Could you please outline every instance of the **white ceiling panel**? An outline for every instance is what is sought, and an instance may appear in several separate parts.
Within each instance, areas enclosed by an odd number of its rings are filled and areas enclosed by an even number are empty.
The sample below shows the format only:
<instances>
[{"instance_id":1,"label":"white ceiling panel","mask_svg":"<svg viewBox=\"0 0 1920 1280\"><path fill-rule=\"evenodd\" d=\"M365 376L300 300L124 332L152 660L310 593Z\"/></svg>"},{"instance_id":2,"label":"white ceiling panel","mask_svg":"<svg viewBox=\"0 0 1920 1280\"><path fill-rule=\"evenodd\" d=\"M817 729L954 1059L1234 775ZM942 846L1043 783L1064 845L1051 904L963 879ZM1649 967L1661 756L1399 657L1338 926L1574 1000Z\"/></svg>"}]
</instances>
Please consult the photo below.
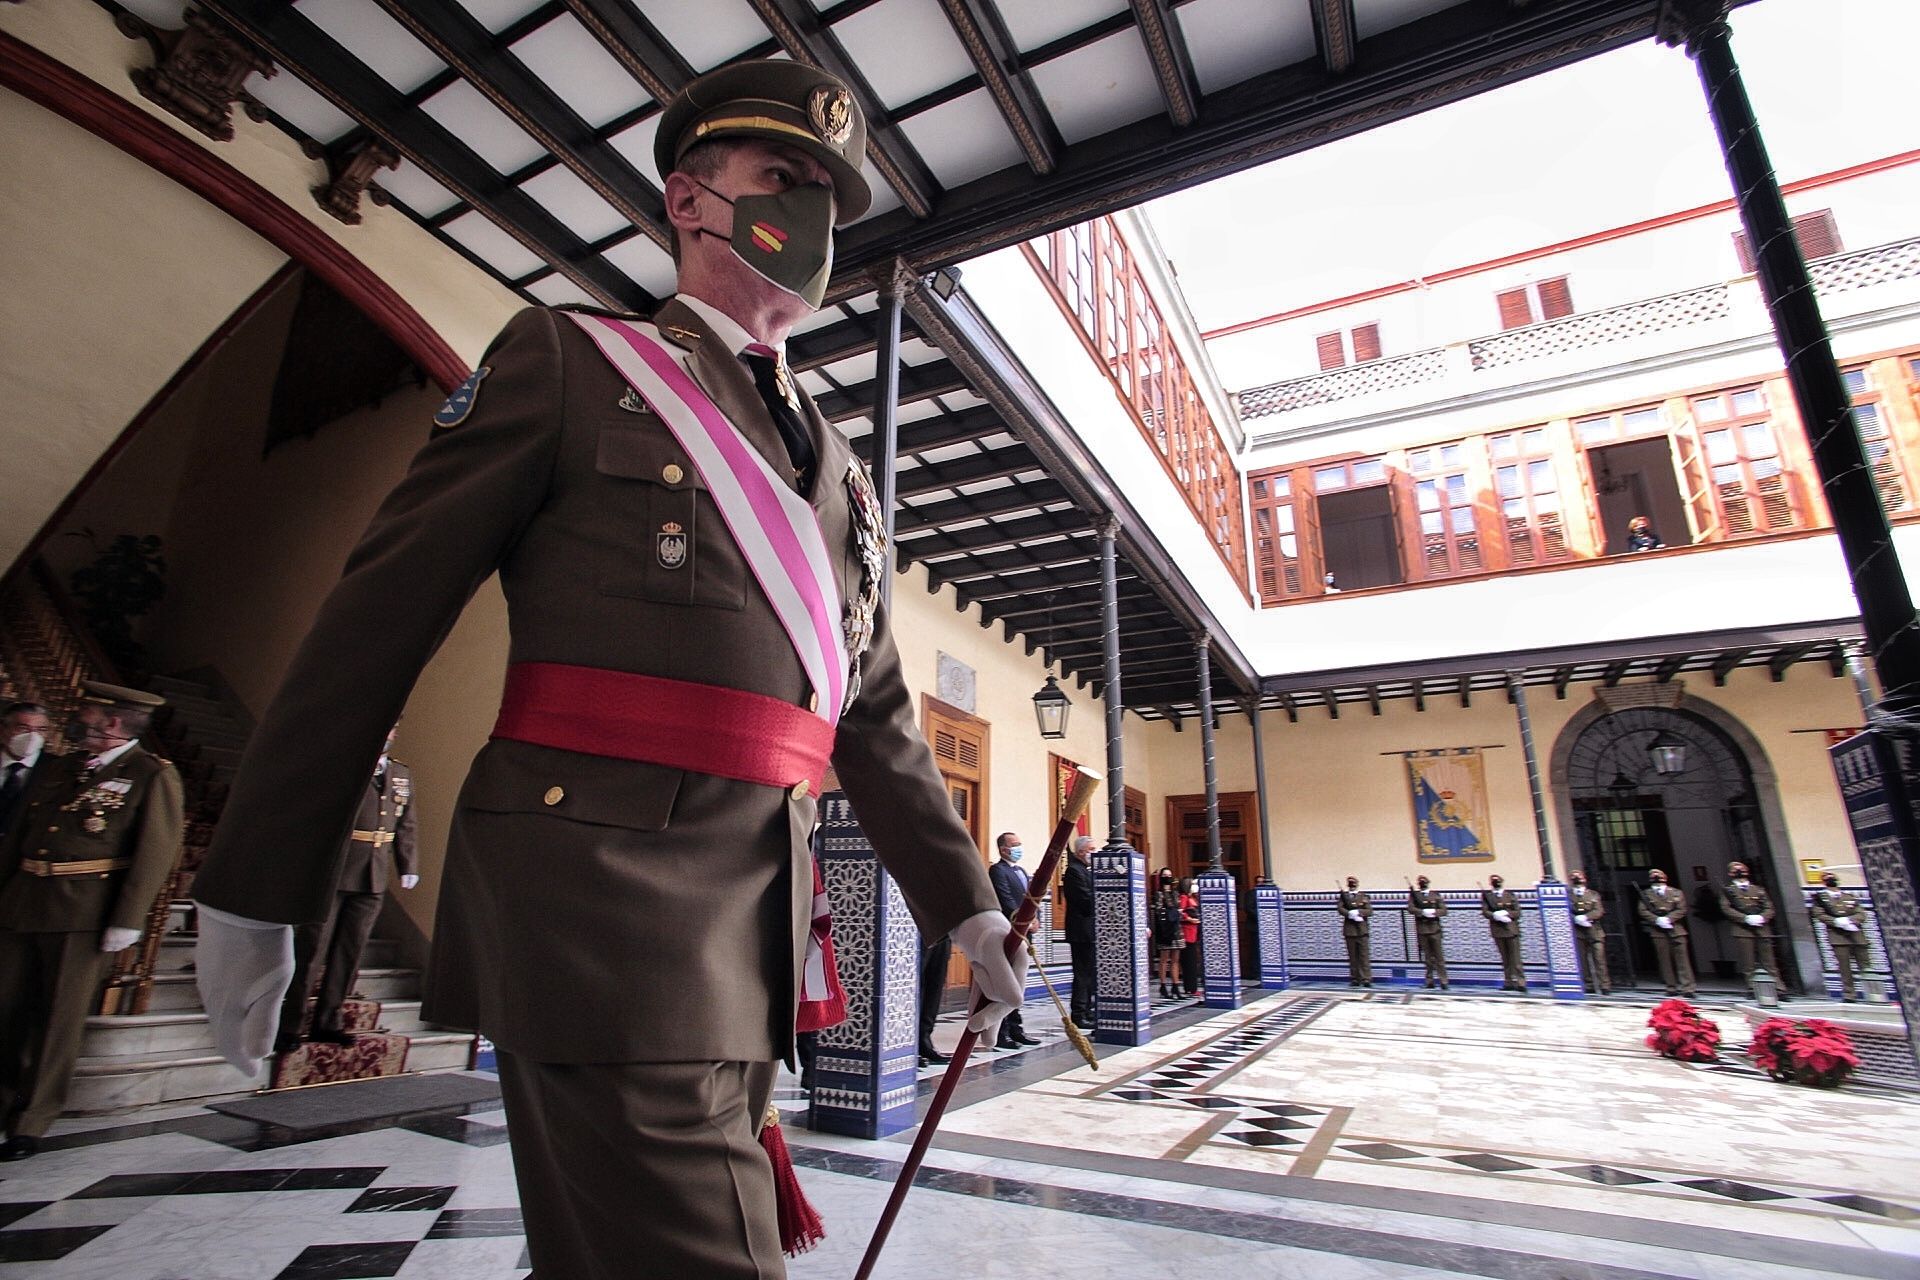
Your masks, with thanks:
<instances>
[{"instance_id":1,"label":"white ceiling panel","mask_svg":"<svg viewBox=\"0 0 1920 1280\"><path fill-rule=\"evenodd\" d=\"M389 193L415 214L428 219L458 203L458 198L411 162L403 159L396 168L375 174L374 183Z\"/></svg>"},{"instance_id":2,"label":"white ceiling panel","mask_svg":"<svg viewBox=\"0 0 1920 1280\"><path fill-rule=\"evenodd\" d=\"M882 103L895 108L977 73L975 68L935 0L882 0L831 27Z\"/></svg>"},{"instance_id":3,"label":"white ceiling panel","mask_svg":"<svg viewBox=\"0 0 1920 1280\"><path fill-rule=\"evenodd\" d=\"M790 332L790 338L797 337L829 326L847 318L835 306L829 306L812 313L796 324Z\"/></svg>"},{"instance_id":4,"label":"white ceiling panel","mask_svg":"<svg viewBox=\"0 0 1920 1280\"><path fill-rule=\"evenodd\" d=\"M1036 68L1031 75L1067 144L1071 145L1105 133L1121 125L1165 111L1156 76L1137 32L1129 28Z\"/></svg>"},{"instance_id":5,"label":"white ceiling panel","mask_svg":"<svg viewBox=\"0 0 1920 1280\"><path fill-rule=\"evenodd\" d=\"M506 278L513 279L529 274L545 265L544 261L513 237L478 212L470 212L448 222L443 229L448 236L478 256Z\"/></svg>"},{"instance_id":6,"label":"white ceiling panel","mask_svg":"<svg viewBox=\"0 0 1920 1280\"><path fill-rule=\"evenodd\" d=\"M564 275L556 272L526 286L526 291L546 305L557 306L572 304L599 305L597 300Z\"/></svg>"},{"instance_id":7,"label":"white ceiling panel","mask_svg":"<svg viewBox=\"0 0 1920 1280\"><path fill-rule=\"evenodd\" d=\"M531 196L577 235L590 244L629 227L630 223L582 179L563 166L556 166L519 185L521 190Z\"/></svg>"},{"instance_id":8,"label":"white ceiling panel","mask_svg":"<svg viewBox=\"0 0 1920 1280\"><path fill-rule=\"evenodd\" d=\"M832 385L815 370L808 370L797 373L796 379L801 388L810 396L817 399L833 390Z\"/></svg>"},{"instance_id":9,"label":"white ceiling panel","mask_svg":"<svg viewBox=\"0 0 1920 1280\"><path fill-rule=\"evenodd\" d=\"M986 403L982 398L967 390L961 390L943 395L939 399L947 410L956 412L963 409L979 406Z\"/></svg>"},{"instance_id":10,"label":"white ceiling panel","mask_svg":"<svg viewBox=\"0 0 1920 1280\"><path fill-rule=\"evenodd\" d=\"M1018 48L1026 52L1090 27L1101 20L1128 8L1127 0L998 0L998 9Z\"/></svg>"},{"instance_id":11,"label":"white ceiling panel","mask_svg":"<svg viewBox=\"0 0 1920 1280\"><path fill-rule=\"evenodd\" d=\"M459 0L460 5L490 31L497 33L540 7L546 0Z\"/></svg>"},{"instance_id":12,"label":"white ceiling panel","mask_svg":"<svg viewBox=\"0 0 1920 1280\"><path fill-rule=\"evenodd\" d=\"M295 9L395 88L408 93L444 69L444 63L371 0L296 0Z\"/></svg>"},{"instance_id":13,"label":"white ceiling panel","mask_svg":"<svg viewBox=\"0 0 1920 1280\"><path fill-rule=\"evenodd\" d=\"M638 234L605 251L603 256L626 275L658 298L665 298L674 292L677 272L670 255L644 234Z\"/></svg>"},{"instance_id":14,"label":"white ceiling panel","mask_svg":"<svg viewBox=\"0 0 1920 1280\"><path fill-rule=\"evenodd\" d=\"M899 356L902 363L909 366L916 366L930 363L944 358L944 352L930 345L920 338L906 338L900 343Z\"/></svg>"},{"instance_id":15,"label":"white ceiling panel","mask_svg":"<svg viewBox=\"0 0 1920 1280\"><path fill-rule=\"evenodd\" d=\"M1359 38L1364 40L1374 35L1450 7L1453 0L1354 0L1355 24Z\"/></svg>"},{"instance_id":16,"label":"white ceiling panel","mask_svg":"<svg viewBox=\"0 0 1920 1280\"><path fill-rule=\"evenodd\" d=\"M1310 11L1306 5L1277 7L1268 0L1195 0L1177 10L1177 21L1183 33L1202 92L1209 94L1273 69L1315 57L1317 53Z\"/></svg>"},{"instance_id":17,"label":"white ceiling panel","mask_svg":"<svg viewBox=\"0 0 1920 1280\"><path fill-rule=\"evenodd\" d=\"M1013 164L1024 164L1024 155L987 92L983 88L928 111L902 123L900 127L919 152L943 187L950 189Z\"/></svg>"},{"instance_id":18,"label":"white ceiling panel","mask_svg":"<svg viewBox=\"0 0 1920 1280\"><path fill-rule=\"evenodd\" d=\"M935 398L927 398L920 400L908 402L897 407L896 422L903 425L907 423L919 421L941 415L942 409Z\"/></svg>"},{"instance_id":19,"label":"white ceiling panel","mask_svg":"<svg viewBox=\"0 0 1920 1280\"><path fill-rule=\"evenodd\" d=\"M452 133L499 173L510 174L546 155L545 148L510 119L479 91L466 81L459 79L421 104L424 111Z\"/></svg>"},{"instance_id":20,"label":"white ceiling panel","mask_svg":"<svg viewBox=\"0 0 1920 1280\"><path fill-rule=\"evenodd\" d=\"M869 351L823 367L820 371L837 384L843 387L870 382L875 378L876 357L874 352Z\"/></svg>"},{"instance_id":21,"label":"white ceiling panel","mask_svg":"<svg viewBox=\"0 0 1920 1280\"><path fill-rule=\"evenodd\" d=\"M657 112L629 128L611 136L608 141L610 146L624 157L659 189L665 186L654 162L653 147L661 116Z\"/></svg>"},{"instance_id":22,"label":"white ceiling panel","mask_svg":"<svg viewBox=\"0 0 1920 1280\"><path fill-rule=\"evenodd\" d=\"M244 82L247 91L281 117L310 137L324 143L333 141L353 128L355 121L283 67L278 74L270 78L254 73Z\"/></svg>"},{"instance_id":23,"label":"white ceiling panel","mask_svg":"<svg viewBox=\"0 0 1920 1280\"><path fill-rule=\"evenodd\" d=\"M563 14L511 46L510 51L589 124L598 127L647 103L651 97L614 57L572 16Z\"/></svg>"},{"instance_id":24,"label":"white ceiling panel","mask_svg":"<svg viewBox=\"0 0 1920 1280\"><path fill-rule=\"evenodd\" d=\"M728 61L769 40L769 31L744 0L652 0L644 6L646 16L658 32L698 71L704 71Z\"/></svg>"}]
</instances>

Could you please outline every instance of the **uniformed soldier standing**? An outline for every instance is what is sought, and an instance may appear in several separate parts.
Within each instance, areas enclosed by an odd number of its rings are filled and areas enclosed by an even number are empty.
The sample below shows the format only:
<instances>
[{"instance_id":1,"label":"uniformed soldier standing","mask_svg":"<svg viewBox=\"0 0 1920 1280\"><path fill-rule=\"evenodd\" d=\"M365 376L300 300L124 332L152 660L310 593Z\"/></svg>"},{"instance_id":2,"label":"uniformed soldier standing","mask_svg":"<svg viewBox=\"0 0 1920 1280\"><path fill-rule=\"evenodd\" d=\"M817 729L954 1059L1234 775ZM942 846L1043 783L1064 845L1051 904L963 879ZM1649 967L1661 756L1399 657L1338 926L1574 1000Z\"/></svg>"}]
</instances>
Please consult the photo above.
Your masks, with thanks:
<instances>
[{"instance_id":1,"label":"uniformed soldier standing","mask_svg":"<svg viewBox=\"0 0 1920 1280\"><path fill-rule=\"evenodd\" d=\"M10 1136L0 1148L0 1161L30 1157L64 1105L89 1012L114 956L143 936L153 904L178 860L184 832L183 789L174 766L138 745L152 712L164 702L152 694L97 682L83 684L83 705L65 736L79 750L41 763L20 803L18 817L0 848L0 1056L0 1120Z\"/></svg>"},{"instance_id":2,"label":"uniformed soldier standing","mask_svg":"<svg viewBox=\"0 0 1920 1280\"><path fill-rule=\"evenodd\" d=\"M1689 912L1686 895L1670 887L1665 872L1655 867L1649 874L1649 886L1640 896L1637 912L1646 930L1660 970L1666 995L1695 995L1695 978L1688 949L1686 918Z\"/></svg>"},{"instance_id":3,"label":"uniformed soldier standing","mask_svg":"<svg viewBox=\"0 0 1920 1280\"><path fill-rule=\"evenodd\" d=\"M354 1036L342 1028L342 1007L356 980L362 956L376 922L389 884L397 878L403 890L418 884L415 809L410 767L390 756L394 733L390 731L381 757L361 801L345 852L333 910L327 921L301 925L295 930L294 972L281 1013L275 1052L289 1052L301 1042L308 994L316 995L307 1039L343 1045L351 1044ZM317 992L313 992L313 963L317 956L323 965Z\"/></svg>"},{"instance_id":4,"label":"uniformed soldier standing","mask_svg":"<svg viewBox=\"0 0 1920 1280\"><path fill-rule=\"evenodd\" d=\"M518 314L439 415L435 431L356 549L255 734L195 890L204 910L198 976L224 1054L243 1062L266 1053L284 989L249 1003L263 971L291 972L290 926L326 915L355 806L416 677L477 587L498 570L509 613L510 663L494 737L473 762L452 823L421 1016L489 1035L495 1047L534 1272L552 1280L625 1280L638 1272L710 1280L783 1276L771 1166L756 1139L780 1060L791 1052L813 909L810 842L818 788L830 761L870 841L928 935L952 934L990 1003L969 1021L986 1034L1021 998L1024 964L1003 954L1009 928L918 728L880 587L891 561L869 475L795 382L782 354L787 334L823 301L834 228L866 210L865 125L846 85L798 61L754 61L726 66L690 82L661 112L655 152L678 248L678 293L648 320L532 309Z\"/></svg>"},{"instance_id":5,"label":"uniformed soldier standing","mask_svg":"<svg viewBox=\"0 0 1920 1280\"><path fill-rule=\"evenodd\" d=\"M1838 876L1829 870L1822 875L1822 888L1813 895L1810 910L1814 920L1825 927L1828 941L1834 955L1843 990L1843 1001L1852 1002L1857 999L1856 978L1865 968L1870 958L1870 942L1865 930L1866 916L1864 905L1858 898L1840 888Z\"/></svg>"},{"instance_id":6,"label":"uniformed soldier standing","mask_svg":"<svg viewBox=\"0 0 1920 1280\"><path fill-rule=\"evenodd\" d=\"M1357 877L1347 876L1345 889L1338 894L1338 906L1342 919L1342 933L1346 948L1350 974L1349 987L1371 988L1370 945L1370 927L1371 905L1369 895L1359 888Z\"/></svg>"},{"instance_id":7,"label":"uniformed soldier standing","mask_svg":"<svg viewBox=\"0 0 1920 1280\"><path fill-rule=\"evenodd\" d=\"M1504 881L1500 875L1489 876L1489 887L1481 893L1481 910L1501 959L1503 971L1502 989L1525 992L1527 988L1523 963L1520 917L1521 907L1516 894L1503 888Z\"/></svg>"},{"instance_id":8,"label":"uniformed soldier standing","mask_svg":"<svg viewBox=\"0 0 1920 1280\"><path fill-rule=\"evenodd\" d=\"M1610 979L1605 947L1605 931L1599 924L1605 913L1603 901L1598 893L1589 888L1584 871L1574 870L1568 875L1572 891L1571 908L1586 991L1593 994L1610 994Z\"/></svg>"},{"instance_id":9,"label":"uniformed soldier standing","mask_svg":"<svg viewBox=\"0 0 1920 1280\"><path fill-rule=\"evenodd\" d=\"M1729 882L1720 890L1720 905L1728 921L1736 950L1736 962L1750 994L1754 994L1753 979L1756 969L1763 964L1770 966L1774 963L1772 921L1774 917L1774 906L1766 890L1750 880L1746 863L1735 861L1728 865Z\"/></svg>"},{"instance_id":10,"label":"uniformed soldier standing","mask_svg":"<svg viewBox=\"0 0 1920 1280\"><path fill-rule=\"evenodd\" d=\"M1421 875L1409 896L1409 914L1413 916L1420 955L1425 969L1425 987L1446 990L1450 987L1444 952L1444 919L1447 913L1447 906L1441 893L1430 889L1430 877Z\"/></svg>"}]
</instances>

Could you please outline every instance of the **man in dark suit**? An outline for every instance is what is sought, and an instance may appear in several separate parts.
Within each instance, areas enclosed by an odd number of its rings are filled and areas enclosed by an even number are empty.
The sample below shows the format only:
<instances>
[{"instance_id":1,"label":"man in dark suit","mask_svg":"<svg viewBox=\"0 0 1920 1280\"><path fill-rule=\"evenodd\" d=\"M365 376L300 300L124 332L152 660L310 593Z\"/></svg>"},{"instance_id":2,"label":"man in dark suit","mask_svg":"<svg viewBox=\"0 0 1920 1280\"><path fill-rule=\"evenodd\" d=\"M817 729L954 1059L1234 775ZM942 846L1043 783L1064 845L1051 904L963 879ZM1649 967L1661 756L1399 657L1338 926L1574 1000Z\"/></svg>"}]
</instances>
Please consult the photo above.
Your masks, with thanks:
<instances>
[{"instance_id":1,"label":"man in dark suit","mask_svg":"<svg viewBox=\"0 0 1920 1280\"><path fill-rule=\"evenodd\" d=\"M1027 896L1029 885L1028 873L1019 865L1025 853L1019 836L1012 832L1004 832L997 839L998 860L989 868L990 881L1002 914L1010 920ZM1013 1049L1039 1044L1037 1040L1026 1037L1020 1011L1015 1008L1002 1023L995 1045L997 1049Z\"/></svg>"},{"instance_id":2,"label":"man in dark suit","mask_svg":"<svg viewBox=\"0 0 1920 1280\"><path fill-rule=\"evenodd\" d=\"M30 1157L64 1105L87 1016L114 954L135 943L147 929L150 911L178 861L184 830L182 784L172 765L138 745L152 711L163 700L144 692L91 681L83 685L84 704L64 737L79 750L41 764L20 803L20 817L0 846L0 1047L0 1121L10 1136L0 1148L0 1161Z\"/></svg>"},{"instance_id":3,"label":"man in dark suit","mask_svg":"<svg viewBox=\"0 0 1920 1280\"><path fill-rule=\"evenodd\" d=\"M478 586L498 572L511 646L499 721L468 773L449 833L421 1016L494 1041L533 1267L540 1276L613 1280L643 1262L654 1274L732 1280L782 1274L772 1167L757 1141L780 1061L792 1051L813 911L810 836L828 763L925 934L953 936L989 1003L969 1021L984 1034L1021 999L1024 965L1004 955L1009 928L921 733L880 587L892 564L870 476L786 368L785 340L823 301L833 230L867 208L865 121L845 84L799 61L733 63L692 80L663 107L654 139L665 213L677 239L677 294L648 318L534 308L518 313L435 419L435 430L364 535L255 732L194 891L203 909L197 976L223 1055L246 1062L270 1048L284 986L249 1001L263 974L291 975L291 928L327 915L354 809L415 680ZM747 495L741 533L724 517Z\"/></svg>"},{"instance_id":4,"label":"man in dark suit","mask_svg":"<svg viewBox=\"0 0 1920 1280\"><path fill-rule=\"evenodd\" d=\"M46 708L42 704L21 701L8 704L0 714L0 838L4 836L32 777L34 769L42 759L50 725Z\"/></svg>"},{"instance_id":5,"label":"man in dark suit","mask_svg":"<svg viewBox=\"0 0 1920 1280\"><path fill-rule=\"evenodd\" d=\"M1096 968L1095 963L1096 933L1094 914L1094 888L1091 867L1092 837L1082 835L1072 840L1069 858L1063 877L1065 916L1064 931L1072 962L1070 1014L1076 1025L1088 1030L1094 1026Z\"/></svg>"}]
</instances>

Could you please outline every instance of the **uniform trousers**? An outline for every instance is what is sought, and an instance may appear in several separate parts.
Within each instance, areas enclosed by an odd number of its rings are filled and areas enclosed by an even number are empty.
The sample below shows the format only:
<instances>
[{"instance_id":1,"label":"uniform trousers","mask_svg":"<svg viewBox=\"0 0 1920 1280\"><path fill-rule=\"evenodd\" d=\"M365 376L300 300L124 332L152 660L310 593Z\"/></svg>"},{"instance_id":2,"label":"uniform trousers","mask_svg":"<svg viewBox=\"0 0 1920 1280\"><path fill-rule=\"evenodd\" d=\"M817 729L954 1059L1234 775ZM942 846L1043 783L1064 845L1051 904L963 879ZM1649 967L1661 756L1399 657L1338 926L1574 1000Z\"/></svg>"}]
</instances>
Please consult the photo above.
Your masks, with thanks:
<instances>
[{"instance_id":1,"label":"uniform trousers","mask_svg":"<svg viewBox=\"0 0 1920 1280\"><path fill-rule=\"evenodd\" d=\"M1865 940L1855 935L1849 935L1841 930L1829 928L1828 936L1840 977L1844 997L1850 1000L1856 997L1856 977L1863 973L1869 958L1869 947Z\"/></svg>"},{"instance_id":2,"label":"uniform trousers","mask_svg":"<svg viewBox=\"0 0 1920 1280\"><path fill-rule=\"evenodd\" d=\"M1418 937L1419 953L1424 966L1426 985L1430 987L1436 984L1443 988L1449 986L1449 978L1444 953L1444 934L1437 930L1430 933L1420 933Z\"/></svg>"},{"instance_id":3,"label":"uniform trousers","mask_svg":"<svg viewBox=\"0 0 1920 1280\"><path fill-rule=\"evenodd\" d=\"M501 1050L497 1056L516 1178L535 1280L693 1280L778 1280L785 1276L771 1166L756 1136L771 1097L777 1064L770 1062L702 1062L574 1064L543 1063Z\"/></svg>"},{"instance_id":4,"label":"uniform trousers","mask_svg":"<svg viewBox=\"0 0 1920 1280\"><path fill-rule=\"evenodd\" d=\"M1683 995L1694 996L1696 984L1685 935L1657 928L1649 931L1649 939L1659 967L1666 992L1671 995L1676 991Z\"/></svg>"},{"instance_id":5,"label":"uniform trousers","mask_svg":"<svg viewBox=\"0 0 1920 1280\"><path fill-rule=\"evenodd\" d=\"M64 1107L89 1012L113 957L98 950L102 931L20 932L0 928L0 1124L10 1136L42 1137Z\"/></svg>"},{"instance_id":6,"label":"uniform trousers","mask_svg":"<svg viewBox=\"0 0 1920 1280\"><path fill-rule=\"evenodd\" d=\"M1576 928L1576 938L1587 991L1598 994L1609 994L1611 986L1605 947L1605 934L1600 928Z\"/></svg>"},{"instance_id":7,"label":"uniform trousers","mask_svg":"<svg viewBox=\"0 0 1920 1280\"><path fill-rule=\"evenodd\" d=\"M294 972L281 1013L279 1028L281 1035L298 1035L305 1015L306 996L312 989L313 965L317 957L324 963L311 1026L313 1033L340 1031L342 1003L351 992L364 951L381 909L383 894L338 892L329 920L297 926L294 939Z\"/></svg>"},{"instance_id":8,"label":"uniform trousers","mask_svg":"<svg viewBox=\"0 0 1920 1280\"><path fill-rule=\"evenodd\" d=\"M1524 990L1526 985L1522 954L1521 938L1517 932L1510 936L1494 936L1494 941L1500 955L1503 969L1503 989L1513 989Z\"/></svg>"},{"instance_id":9,"label":"uniform trousers","mask_svg":"<svg viewBox=\"0 0 1920 1280\"><path fill-rule=\"evenodd\" d=\"M1350 986L1371 986L1370 959L1370 933L1363 927L1360 932L1345 934L1345 939L1350 975Z\"/></svg>"},{"instance_id":10,"label":"uniform trousers","mask_svg":"<svg viewBox=\"0 0 1920 1280\"><path fill-rule=\"evenodd\" d=\"M1751 990L1754 972L1760 963L1764 962L1778 977L1773 950L1773 936L1770 931L1755 933L1739 931L1733 935L1737 964L1740 974Z\"/></svg>"}]
</instances>

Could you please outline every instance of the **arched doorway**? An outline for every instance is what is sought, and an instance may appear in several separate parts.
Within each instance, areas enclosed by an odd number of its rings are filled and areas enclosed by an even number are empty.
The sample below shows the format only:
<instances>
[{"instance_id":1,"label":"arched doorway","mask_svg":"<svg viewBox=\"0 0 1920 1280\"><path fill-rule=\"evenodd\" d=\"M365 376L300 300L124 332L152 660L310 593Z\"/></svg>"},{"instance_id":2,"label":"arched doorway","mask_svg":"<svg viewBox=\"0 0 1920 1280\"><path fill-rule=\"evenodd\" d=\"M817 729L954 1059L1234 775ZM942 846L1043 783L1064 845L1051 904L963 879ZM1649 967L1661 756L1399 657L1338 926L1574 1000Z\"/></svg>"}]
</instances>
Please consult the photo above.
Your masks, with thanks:
<instances>
[{"instance_id":1,"label":"arched doorway","mask_svg":"<svg viewBox=\"0 0 1920 1280\"><path fill-rule=\"evenodd\" d=\"M1570 724L1555 755L1557 789L1569 803L1579 863L1605 902L1609 966L1621 985L1657 984L1657 969L1637 917L1638 899L1654 867L1665 871L1671 883L1687 895L1692 909L1689 940L1695 968L1705 984L1738 984L1716 897L1729 861L1744 861L1775 900L1780 941L1772 967L1787 990L1800 989L1799 965L1787 936L1789 913L1799 905L1798 886L1780 883L1768 819L1770 777L1757 779L1753 758L1727 727L1682 699L1677 706L1635 706L1609 711L1598 705Z\"/></svg>"}]
</instances>

